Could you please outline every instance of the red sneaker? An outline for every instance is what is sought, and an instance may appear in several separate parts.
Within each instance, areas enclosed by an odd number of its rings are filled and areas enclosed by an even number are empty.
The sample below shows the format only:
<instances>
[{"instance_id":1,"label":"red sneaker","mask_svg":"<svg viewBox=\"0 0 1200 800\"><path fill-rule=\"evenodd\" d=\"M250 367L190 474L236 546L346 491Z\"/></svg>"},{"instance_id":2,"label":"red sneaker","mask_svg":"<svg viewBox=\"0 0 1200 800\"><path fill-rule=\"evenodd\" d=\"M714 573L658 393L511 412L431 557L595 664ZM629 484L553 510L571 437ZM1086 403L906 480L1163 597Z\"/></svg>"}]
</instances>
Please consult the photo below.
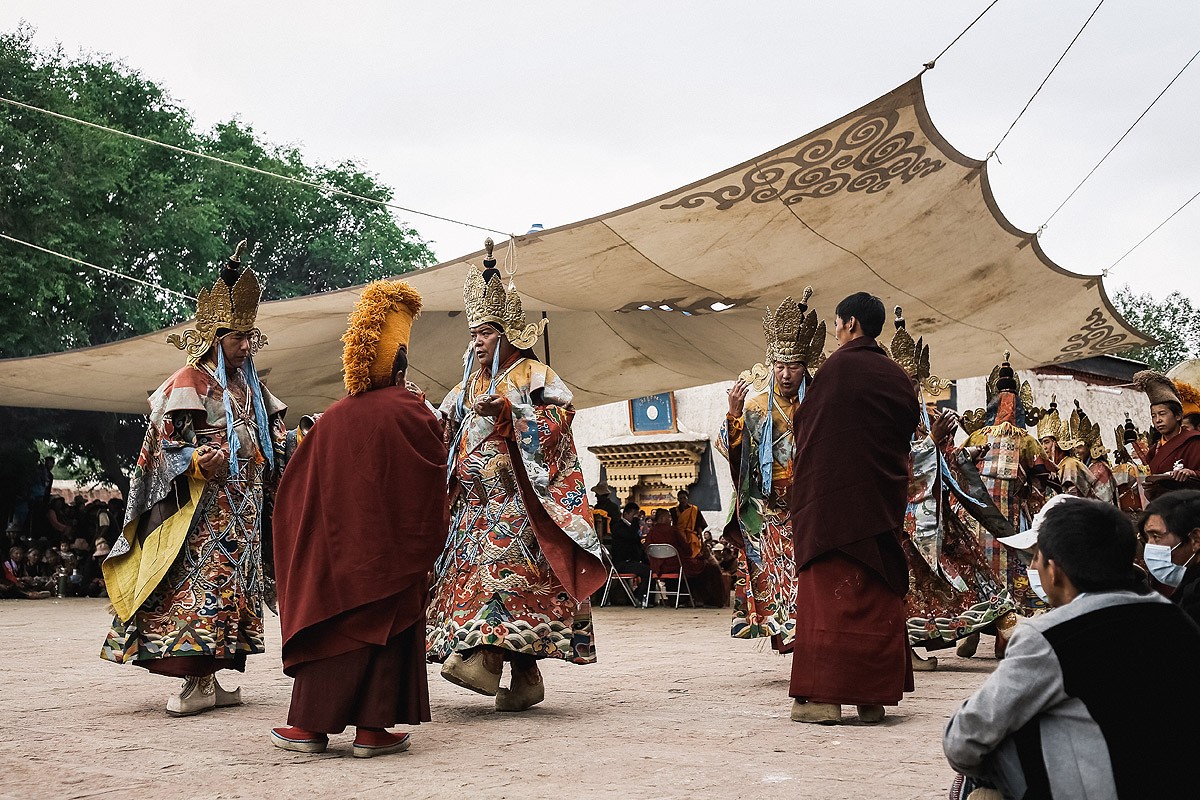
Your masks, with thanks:
<instances>
[{"instance_id":1,"label":"red sneaker","mask_svg":"<svg viewBox=\"0 0 1200 800\"><path fill-rule=\"evenodd\" d=\"M286 727L282 728L273 728L271 734L272 743L277 747L294 752L309 753L321 753L326 750L328 743L328 735L321 733L317 733L294 727Z\"/></svg>"},{"instance_id":2,"label":"red sneaker","mask_svg":"<svg viewBox=\"0 0 1200 800\"><path fill-rule=\"evenodd\" d=\"M393 734L385 730L373 730L358 728L353 745L353 757L366 758L400 752L407 750L411 743L411 735L407 733L401 735Z\"/></svg>"}]
</instances>

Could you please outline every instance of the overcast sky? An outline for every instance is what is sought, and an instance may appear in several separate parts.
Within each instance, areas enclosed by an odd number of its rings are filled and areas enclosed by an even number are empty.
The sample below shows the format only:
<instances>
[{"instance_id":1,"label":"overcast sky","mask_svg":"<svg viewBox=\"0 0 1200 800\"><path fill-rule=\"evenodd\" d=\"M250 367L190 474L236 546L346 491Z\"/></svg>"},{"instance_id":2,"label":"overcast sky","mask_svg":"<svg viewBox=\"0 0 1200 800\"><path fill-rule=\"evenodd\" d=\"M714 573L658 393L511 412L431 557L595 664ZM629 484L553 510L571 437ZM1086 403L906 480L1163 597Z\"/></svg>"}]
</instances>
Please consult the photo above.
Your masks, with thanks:
<instances>
[{"instance_id":1,"label":"overcast sky","mask_svg":"<svg viewBox=\"0 0 1200 800\"><path fill-rule=\"evenodd\" d=\"M794 139L909 80L986 6L988 0L926 0L920 3L847 2L617 2L591 3L225 2L163 3L3 0L0 27L11 31L23 18L36 28L38 45L112 54L162 85L206 127L236 114L272 141L295 143L316 160L354 159L395 189L398 204L521 233L534 222L550 227L607 212L684 185ZM1200 45L1200 3L1108 0L988 168L999 205L1015 226L1035 231ZM1200 64L1199 58L1042 234L1043 248L1062 267L1079 273L1100 273L1200 188ZM924 78L934 124L959 150L980 159L990 151L1093 8L1096 0L1002 0ZM1106 283L1111 293L1125 283L1161 296L1176 288L1200 300L1196 248L1199 199L1121 264ZM411 215L407 218L446 260L479 248L481 233ZM1038 298L1052 314L1054 298Z\"/></svg>"}]
</instances>

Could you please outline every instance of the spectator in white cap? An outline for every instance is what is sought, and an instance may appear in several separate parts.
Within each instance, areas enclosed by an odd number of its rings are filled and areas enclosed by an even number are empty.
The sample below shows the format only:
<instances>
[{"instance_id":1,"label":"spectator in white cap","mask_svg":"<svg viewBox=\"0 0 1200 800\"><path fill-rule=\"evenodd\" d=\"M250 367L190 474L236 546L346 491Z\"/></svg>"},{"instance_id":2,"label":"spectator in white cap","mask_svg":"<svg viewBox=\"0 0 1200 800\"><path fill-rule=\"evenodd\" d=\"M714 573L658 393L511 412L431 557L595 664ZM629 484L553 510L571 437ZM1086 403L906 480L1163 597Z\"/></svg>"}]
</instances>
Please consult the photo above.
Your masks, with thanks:
<instances>
[{"instance_id":1,"label":"spectator in white cap","mask_svg":"<svg viewBox=\"0 0 1200 800\"><path fill-rule=\"evenodd\" d=\"M1074 498L1046 506L1031 535L1015 544L1037 549L1032 564L1053 610L1019 623L1014 632L1004 661L951 718L944 733L943 748L950 765L960 774L951 797L977 799L1048 797L1105 800L1186 796L1183 786L1194 785L1194 767L1187 758L1165 755L1161 738L1149 732L1170 731L1173 753L1190 753L1200 742L1200 685L1186 678L1200 661L1200 628L1179 608L1155 593L1138 591L1131 585L1130 572L1137 541L1130 520L1111 503ZM1127 638L1136 631L1136 646Z\"/></svg>"},{"instance_id":2,"label":"spectator in white cap","mask_svg":"<svg viewBox=\"0 0 1200 800\"><path fill-rule=\"evenodd\" d=\"M1062 504L1081 499L1074 495L1060 494L1051 498L1034 517L1029 529L1011 536L998 538L997 541L1006 546L1026 553L1030 561L1036 556L1039 531L1049 510ZM1039 571L1031 565L1026 567L1027 576L1032 590L1044 602L1050 602L1042 586Z\"/></svg>"}]
</instances>

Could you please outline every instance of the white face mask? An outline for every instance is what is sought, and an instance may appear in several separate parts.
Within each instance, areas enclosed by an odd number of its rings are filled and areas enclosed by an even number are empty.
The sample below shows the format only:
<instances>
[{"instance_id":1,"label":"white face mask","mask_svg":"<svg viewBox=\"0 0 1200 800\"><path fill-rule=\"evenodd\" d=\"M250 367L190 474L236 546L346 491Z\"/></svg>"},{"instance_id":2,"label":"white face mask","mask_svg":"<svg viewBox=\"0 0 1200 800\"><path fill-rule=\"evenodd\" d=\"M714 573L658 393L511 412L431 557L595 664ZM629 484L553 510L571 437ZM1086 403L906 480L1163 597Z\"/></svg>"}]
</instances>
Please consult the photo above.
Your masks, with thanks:
<instances>
[{"instance_id":1,"label":"white face mask","mask_svg":"<svg viewBox=\"0 0 1200 800\"><path fill-rule=\"evenodd\" d=\"M1181 542L1174 547L1169 547L1165 545L1147 544L1144 549L1144 559L1148 569L1153 577L1159 582L1167 586L1176 587L1181 585L1185 576L1187 564L1195 557L1195 552L1184 565L1175 564L1171 559L1172 552L1184 542Z\"/></svg>"},{"instance_id":2,"label":"white face mask","mask_svg":"<svg viewBox=\"0 0 1200 800\"><path fill-rule=\"evenodd\" d=\"M1026 570L1029 583L1032 590L1038 598L1049 604L1050 600L1043 588L1038 570L1027 566Z\"/></svg>"}]
</instances>

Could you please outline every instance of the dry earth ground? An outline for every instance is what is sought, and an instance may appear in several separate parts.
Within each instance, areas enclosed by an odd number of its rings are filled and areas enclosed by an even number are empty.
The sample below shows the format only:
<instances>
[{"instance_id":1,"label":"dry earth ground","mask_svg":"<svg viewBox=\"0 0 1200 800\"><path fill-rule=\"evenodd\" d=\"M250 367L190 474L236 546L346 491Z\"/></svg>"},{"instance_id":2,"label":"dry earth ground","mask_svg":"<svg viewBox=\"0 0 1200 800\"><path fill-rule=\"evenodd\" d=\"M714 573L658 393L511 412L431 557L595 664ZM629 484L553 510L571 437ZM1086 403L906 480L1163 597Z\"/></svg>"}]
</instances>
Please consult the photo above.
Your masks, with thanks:
<instances>
[{"instance_id":1,"label":"dry earth ground","mask_svg":"<svg viewBox=\"0 0 1200 800\"><path fill-rule=\"evenodd\" d=\"M941 755L940 734L946 718L996 664L988 657L965 661L944 650L942 671L917 674L917 690L879 726L820 727L789 722L788 660L748 642L729 639L727 610L604 608L596 611L599 663L586 667L543 661L548 690L546 702L525 714L497 713L489 699L450 685L428 668L434 722L418 727L409 753L368 760L350 758L351 734L333 737L328 753L318 756L293 755L270 746L267 732L285 721L291 681L280 670L277 619L268 618L269 653L250 659L246 674L224 673L227 688L241 683L246 705L185 719L169 719L162 706L178 682L100 660L97 656L107 625L104 600L0 601L0 799L170 796L190 798L429 797L462 798L569 797L679 798L945 798L951 775ZM991 641L985 637L979 653L991 655Z\"/></svg>"}]
</instances>

